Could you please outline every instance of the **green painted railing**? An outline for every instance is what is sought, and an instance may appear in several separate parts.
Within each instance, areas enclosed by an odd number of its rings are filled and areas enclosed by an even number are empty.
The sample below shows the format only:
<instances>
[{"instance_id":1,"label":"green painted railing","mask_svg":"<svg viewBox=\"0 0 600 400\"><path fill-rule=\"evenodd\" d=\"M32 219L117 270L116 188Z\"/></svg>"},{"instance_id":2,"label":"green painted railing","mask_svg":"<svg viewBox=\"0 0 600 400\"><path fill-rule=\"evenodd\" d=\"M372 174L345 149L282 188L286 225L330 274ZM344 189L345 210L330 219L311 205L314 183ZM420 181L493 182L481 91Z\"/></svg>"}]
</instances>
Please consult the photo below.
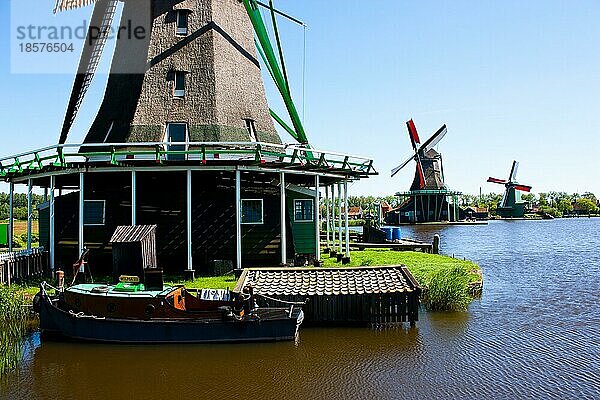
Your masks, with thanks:
<instances>
[{"instance_id":1,"label":"green painted railing","mask_svg":"<svg viewBox=\"0 0 600 400\"><path fill-rule=\"evenodd\" d=\"M12 177L50 168L63 168L74 167L83 163L90 166L110 164L116 166L154 162L160 165L178 163L207 164L221 162L250 162L258 164L272 164L279 167L299 167L346 172L351 174L368 175L377 174L372 159L346 154L309 149L300 145L281 145L266 143L242 142L182 142L178 143L168 142L145 142L141 143L125 143L75 144L55 145L11 156L0 158L0 178L10 179Z\"/></svg>"}]
</instances>

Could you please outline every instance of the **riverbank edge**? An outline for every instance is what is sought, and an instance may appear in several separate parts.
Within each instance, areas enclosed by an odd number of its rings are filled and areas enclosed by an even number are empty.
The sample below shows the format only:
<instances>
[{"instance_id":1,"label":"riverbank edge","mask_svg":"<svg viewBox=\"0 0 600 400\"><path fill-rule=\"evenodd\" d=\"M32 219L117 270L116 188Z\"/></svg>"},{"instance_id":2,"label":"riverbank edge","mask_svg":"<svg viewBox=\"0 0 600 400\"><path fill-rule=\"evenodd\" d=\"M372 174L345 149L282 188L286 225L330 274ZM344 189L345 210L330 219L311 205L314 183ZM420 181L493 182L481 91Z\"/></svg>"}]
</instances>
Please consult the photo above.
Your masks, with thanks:
<instances>
[{"instance_id":1,"label":"riverbank edge","mask_svg":"<svg viewBox=\"0 0 600 400\"><path fill-rule=\"evenodd\" d=\"M436 273L445 272L451 274L467 274L468 278L465 282L465 286L457 289L465 290L472 299L480 297L482 293L484 283L483 272L477 264L469 260L454 258L449 256L415 252L401 252L390 250L375 250L351 251L351 264L342 265L325 253L322 254L323 268L334 268L403 265L407 266L424 290L425 295L429 288L428 283ZM233 274L214 277L199 277L194 280L187 280L182 277L168 276L165 280L165 284L174 286L181 285L194 289L233 289L236 285L237 281ZM30 303L39 289L37 281L32 283L18 286L19 290L14 292L23 297Z\"/></svg>"}]
</instances>

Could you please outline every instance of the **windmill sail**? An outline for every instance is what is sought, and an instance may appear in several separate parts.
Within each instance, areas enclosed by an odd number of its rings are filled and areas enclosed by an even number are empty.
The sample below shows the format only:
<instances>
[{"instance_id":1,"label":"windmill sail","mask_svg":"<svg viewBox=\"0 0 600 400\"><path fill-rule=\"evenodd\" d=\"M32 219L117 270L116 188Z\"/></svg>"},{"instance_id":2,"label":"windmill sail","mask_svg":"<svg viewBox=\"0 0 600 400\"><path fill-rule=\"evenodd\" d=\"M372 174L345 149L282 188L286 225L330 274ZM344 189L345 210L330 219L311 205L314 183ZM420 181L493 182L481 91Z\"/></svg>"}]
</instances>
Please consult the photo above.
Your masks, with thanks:
<instances>
[{"instance_id":1,"label":"windmill sail","mask_svg":"<svg viewBox=\"0 0 600 400\"><path fill-rule=\"evenodd\" d=\"M444 124L434 135L423 144L421 148L423 152L426 152L433 148L443 139L447 132L447 128Z\"/></svg>"},{"instance_id":2,"label":"windmill sail","mask_svg":"<svg viewBox=\"0 0 600 400\"><path fill-rule=\"evenodd\" d=\"M98 0L93 11L90 27L97 27L99 31L94 32L92 29L88 29L87 37L85 42L80 61L77 75L76 75L59 140L59 144L64 144L67 138L85 96L93 80L95 74L108 38L117 7L118 0ZM92 3L91 0L63 0L58 2L57 7L61 10L78 7Z\"/></svg>"},{"instance_id":3,"label":"windmill sail","mask_svg":"<svg viewBox=\"0 0 600 400\"><path fill-rule=\"evenodd\" d=\"M512 166L510 175L509 180L509 182L516 182L516 177L519 165L520 164L516 161L513 161L513 165Z\"/></svg>"}]
</instances>

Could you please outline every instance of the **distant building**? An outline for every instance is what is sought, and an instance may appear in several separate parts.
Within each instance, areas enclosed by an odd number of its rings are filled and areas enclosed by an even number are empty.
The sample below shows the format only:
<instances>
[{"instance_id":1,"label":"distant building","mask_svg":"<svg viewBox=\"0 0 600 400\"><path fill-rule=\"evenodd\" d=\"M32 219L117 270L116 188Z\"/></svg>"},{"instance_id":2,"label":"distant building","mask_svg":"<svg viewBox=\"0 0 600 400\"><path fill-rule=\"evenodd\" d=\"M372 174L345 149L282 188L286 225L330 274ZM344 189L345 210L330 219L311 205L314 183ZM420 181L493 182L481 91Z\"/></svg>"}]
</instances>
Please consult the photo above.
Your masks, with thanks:
<instances>
[{"instance_id":1,"label":"distant building","mask_svg":"<svg viewBox=\"0 0 600 400\"><path fill-rule=\"evenodd\" d=\"M348 210L348 218L351 220L356 220L363 219L364 215L364 213L362 207L349 207Z\"/></svg>"},{"instance_id":2,"label":"distant building","mask_svg":"<svg viewBox=\"0 0 600 400\"><path fill-rule=\"evenodd\" d=\"M468 206L460 209L461 219L474 220L485 220L489 219L489 211L487 207L482 207Z\"/></svg>"}]
</instances>

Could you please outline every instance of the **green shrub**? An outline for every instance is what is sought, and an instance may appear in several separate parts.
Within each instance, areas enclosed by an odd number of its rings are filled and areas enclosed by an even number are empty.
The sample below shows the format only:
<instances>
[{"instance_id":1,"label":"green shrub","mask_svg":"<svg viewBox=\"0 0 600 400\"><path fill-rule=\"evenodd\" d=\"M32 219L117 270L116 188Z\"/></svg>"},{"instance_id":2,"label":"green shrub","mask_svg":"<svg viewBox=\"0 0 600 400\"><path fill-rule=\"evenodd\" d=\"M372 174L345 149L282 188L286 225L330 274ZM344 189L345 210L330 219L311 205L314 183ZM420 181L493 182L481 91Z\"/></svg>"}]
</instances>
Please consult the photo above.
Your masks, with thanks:
<instances>
[{"instance_id":1,"label":"green shrub","mask_svg":"<svg viewBox=\"0 0 600 400\"><path fill-rule=\"evenodd\" d=\"M455 267L450 269L434 271L427 277L426 288L423 297L423 303L428 311L462 311L466 310L472 298L469 292L469 283L471 280L471 274L466 271L463 268Z\"/></svg>"},{"instance_id":2,"label":"green shrub","mask_svg":"<svg viewBox=\"0 0 600 400\"><path fill-rule=\"evenodd\" d=\"M23 294L18 288L0 285L0 376L9 370L15 368L21 357L21 347L23 338L28 329L29 311L25 306L27 303Z\"/></svg>"}]
</instances>

